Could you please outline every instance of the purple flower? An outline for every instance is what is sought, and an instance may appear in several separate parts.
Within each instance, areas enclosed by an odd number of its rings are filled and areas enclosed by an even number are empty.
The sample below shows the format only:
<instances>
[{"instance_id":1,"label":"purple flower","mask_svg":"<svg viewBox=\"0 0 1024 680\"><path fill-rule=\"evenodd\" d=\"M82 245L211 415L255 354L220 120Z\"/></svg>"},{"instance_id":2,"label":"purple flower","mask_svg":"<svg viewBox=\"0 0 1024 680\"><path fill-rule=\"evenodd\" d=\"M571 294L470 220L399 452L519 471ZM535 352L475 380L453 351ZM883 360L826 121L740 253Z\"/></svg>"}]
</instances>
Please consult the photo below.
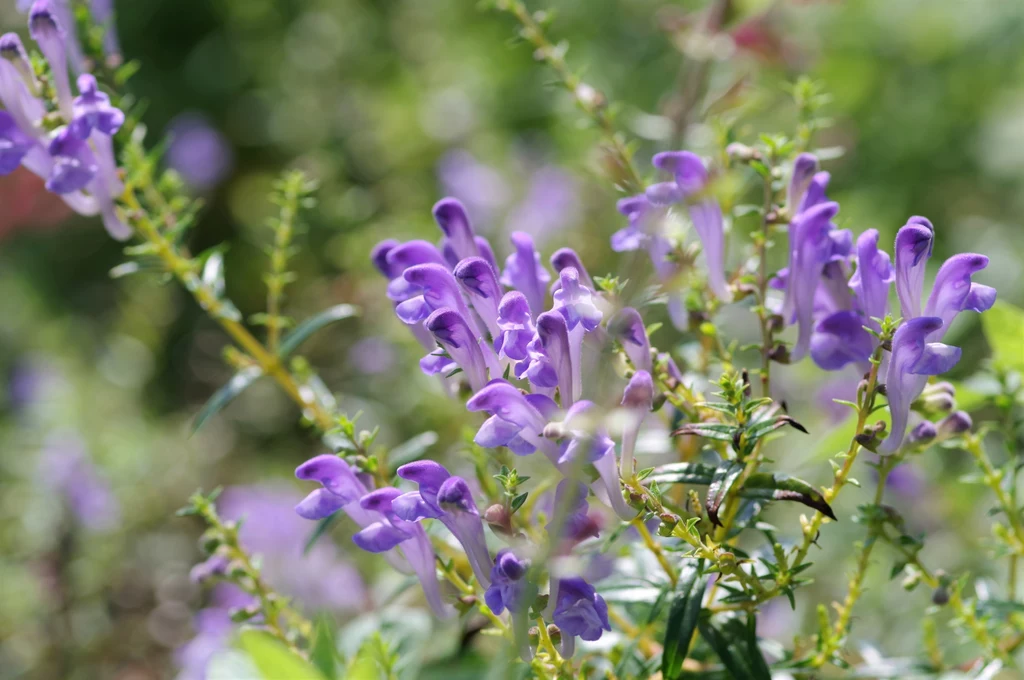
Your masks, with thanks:
<instances>
[{"instance_id":1,"label":"purple flower","mask_svg":"<svg viewBox=\"0 0 1024 680\"><path fill-rule=\"evenodd\" d=\"M560 271L559 277L561 285L554 293L554 310L562 314L570 331L581 325L586 332L593 331L599 325L603 315L594 303L593 291L581 284L578 271L573 267L566 267Z\"/></svg>"},{"instance_id":2,"label":"purple flower","mask_svg":"<svg viewBox=\"0 0 1024 680\"><path fill-rule=\"evenodd\" d=\"M26 154L36 146L36 141L22 132L10 114L5 110L0 110L0 175L6 175L12 172L20 166Z\"/></svg>"},{"instance_id":3,"label":"purple flower","mask_svg":"<svg viewBox=\"0 0 1024 680\"><path fill-rule=\"evenodd\" d=\"M85 189L99 171L96 158L87 141L75 135L70 128L64 128L56 134L50 143L49 152L54 160L50 176L46 182L46 188L55 193L64 194Z\"/></svg>"},{"instance_id":4,"label":"purple flower","mask_svg":"<svg viewBox=\"0 0 1024 680\"><path fill-rule=\"evenodd\" d=\"M879 233L874 229L868 229L857 239L857 267L848 284L855 292L860 312L865 316L866 324L877 330L881 328L872 318L883 319L888 311L889 286L896 279L889 255L877 248Z\"/></svg>"},{"instance_id":5,"label":"purple flower","mask_svg":"<svg viewBox=\"0 0 1024 680\"><path fill-rule=\"evenodd\" d=\"M73 100L73 120L69 123L73 133L82 139L86 139L94 129L109 136L115 134L124 123L125 117L121 110L111 105L109 98L105 93L99 91L95 77L90 74L82 74L78 79L77 84L80 95Z\"/></svg>"},{"instance_id":6,"label":"purple flower","mask_svg":"<svg viewBox=\"0 0 1024 680\"><path fill-rule=\"evenodd\" d=\"M697 196L707 189L708 173L701 159L690 151L658 153L651 162L658 169L672 173L676 181L652 186L646 192L648 200L656 206L686 201L689 215L703 248L708 269L708 281L711 289L718 298L727 302L731 300L732 296L727 284L724 269L724 229L721 208L714 198Z\"/></svg>"},{"instance_id":7,"label":"purple flower","mask_svg":"<svg viewBox=\"0 0 1024 680\"><path fill-rule=\"evenodd\" d=\"M608 503L620 518L626 521L632 520L636 514L624 501L621 490L618 467L615 456L615 444L599 425L596 415L597 408L592 402L584 400L576 403L569 409L562 426L571 436L558 461L561 470L570 471L585 464L591 464L599 475L600 483L594 488L601 491L602 500Z\"/></svg>"},{"instance_id":8,"label":"purple flower","mask_svg":"<svg viewBox=\"0 0 1024 680\"><path fill-rule=\"evenodd\" d=\"M234 154L230 144L223 134L202 113L190 112L175 117L168 126L170 142L167 153L167 165L176 170L191 188L201 191L209 191L215 188L230 172L234 163Z\"/></svg>"},{"instance_id":9,"label":"purple flower","mask_svg":"<svg viewBox=\"0 0 1024 680\"><path fill-rule=\"evenodd\" d=\"M972 429L973 423L969 414L963 411L955 411L939 422L936 427L937 436L944 439L968 432Z\"/></svg>"},{"instance_id":10,"label":"purple flower","mask_svg":"<svg viewBox=\"0 0 1024 680\"><path fill-rule=\"evenodd\" d=\"M472 303L474 309L481 318L493 337L497 339L501 331L498 321L499 313L499 304L502 299L502 289L498 281L496 271L488 261L480 257L470 257L459 262L453 272L455 277Z\"/></svg>"},{"instance_id":11,"label":"purple flower","mask_svg":"<svg viewBox=\"0 0 1024 680\"><path fill-rule=\"evenodd\" d=\"M609 333L622 344L624 350L635 368L641 370L649 372L652 367L652 362L649 339L642 318L635 308L628 307L622 309L613 316L608 324Z\"/></svg>"},{"instance_id":12,"label":"purple flower","mask_svg":"<svg viewBox=\"0 0 1024 680\"><path fill-rule=\"evenodd\" d=\"M888 436L879 447L879 453L892 453L898 450L903 441L908 422L911 404L922 391L929 376L942 374L949 370L959 361L961 349L935 342L927 342L928 337L943 327L942 319L937 317L918 317L902 324L893 337L891 355L885 383L891 418L891 428Z\"/></svg>"},{"instance_id":13,"label":"purple flower","mask_svg":"<svg viewBox=\"0 0 1024 680\"><path fill-rule=\"evenodd\" d=\"M53 435L48 439L40 456L37 472L39 478L66 506L76 521L91 531L108 531L114 528L120 520L121 514L119 504L108 483L90 459L82 441L76 436L65 433Z\"/></svg>"},{"instance_id":14,"label":"purple flower","mask_svg":"<svg viewBox=\"0 0 1024 680\"><path fill-rule=\"evenodd\" d=\"M814 176L818 172L819 164L817 157L808 153L802 153L794 160L790 182L787 189L786 206L791 213L797 210L800 205L804 195L808 189Z\"/></svg>"},{"instance_id":15,"label":"purple flower","mask_svg":"<svg viewBox=\"0 0 1024 680\"><path fill-rule=\"evenodd\" d=\"M541 450L556 466L561 453L555 444L543 437L543 430L558 407L548 398L540 394L526 395L505 380L494 380L468 400L466 407L470 412L485 411L493 416L482 425L474 440L478 445L490 448L507 445L515 452L520 453L515 449L525 450L525 445Z\"/></svg>"},{"instance_id":16,"label":"purple flower","mask_svg":"<svg viewBox=\"0 0 1024 680\"><path fill-rule=\"evenodd\" d=\"M557 312L546 312L537 318L537 336L545 358L553 369L557 378L561 407L566 408L571 406L581 391L581 386L576 381L579 375L573 365L573 351L565 318ZM534 381L530 371L540 371L534 368L544 365L542 361L532 361L527 373Z\"/></svg>"},{"instance_id":17,"label":"purple flower","mask_svg":"<svg viewBox=\"0 0 1024 680\"><path fill-rule=\"evenodd\" d=\"M448 242L456 255L456 261L469 257L475 257L481 254L477 246L474 233L464 206L455 198L445 198L434 205L433 212L434 218L445 235Z\"/></svg>"},{"instance_id":18,"label":"purple flower","mask_svg":"<svg viewBox=\"0 0 1024 680\"><path fill-rule=\"evenodd\" d=\"M823 370L838 370L851 363L864 366L874 352L876 340L865 328L870 322L859 314L851 311L838 311L817 322L810 340L809 349L813 361Z\"/></svg>"},{"instance_id":19,"label":"purple flower","mask_svg":"<svg viewBox=\"0 0 1024 680\"><path fill-rule=\"evenodd\" d=\"M509 237L516 251L508 256L501 281L505 285L520 291L525 295L530 306L531 312L535 315L539 314L545 309L546 289L547 284L550 280L550 276L541 263L539 253L535 250L532 237L523 232L513 232Z\"/></svg>"},{"instance_id":20,"label":"purple flower","mask_svg":"<svg viewBox=\"0 0 1024 680\"><path fill-rule=\"evenodd\" d=\"M515 361L523 361L529 358L529 344L535 336L536 330L531 316L528 302L523 294L517 291L512 291L505 294L501 301L498 309L497 324L499 331L495 341L495 349L501 358L505 358ZM546 388L553 385L547 383Z\"/></svg>"},{"instance_id":21,"label":"purple flower","mask_svg":"<svg viewBox=\"0 0 1024 680\"><path fill-rule=\"evenodd\" d=\"M474 335L480 335L474 318L466 304L458 283L450 271L444 266L432 263L409 266L402 274L407 282L418 290L420 294L407 299L396 306L396 313L404 323L411 325L420 323L436 310L448 307L456 310L468 324Z\"/></svg>"},{"instance_id":22,"label":"purple flower","mask_svg":"<svg viewBox=\"0 0 1024 680\"><path fill-rule=\"evenodd\" d=\"M558 580L556 604L552 620L562 632L563 646L563 656L568 657L572 656L574 649L574 638L578 636L587 641L597 641L605 631L611 631L607 605L602 597L598 595L593 587L581 578L570 578Z\"/></svg>"},{"instance_id":23,"label":"purple flower","mask_svg":"<svg viewBox=\"0 0 1024 680\"><path fill-rule=\"evenodd\" d=\"M67 121L73 119L73 102L68 73L67 53L68 37L65 26L58 19L58 13L61 8L62 0L52 3L48 0L36 0L29 12L29 29L31 37L37 44L49 64L53 77L53 83L61 113Z\"/></svg>"},{"instance_id":24,"label":"purple flower","mask_svg":"<svg viewBox=\"0 0 1024 680\"><path fill-rule=\"evenodd\" d=\"M922 217L911 217L907 224L898 231L895 243L895 265L896 287L903 319L908 320L921 315L921 301L927 262L931 255L934 241L934 229L929 221Z\"/></svg>"},{"instance_id":25,"label":"purple flower","mask_svg":"<svg viewBox=\"0 0 1024 680\"><path fill-rule=\"evenodd\" d=\"M550 259L550 262L554 270L559 273L564 269L570 267L574 268L577 272L579 279L584 286L591 291L596 291L594 283L576 252L570 248L562 248L554 252Z\"/></svg>"},{"instance_id":26,"label":"purple flower","mask_svg":"<svg viewBox=\"0 0 1024 680\"><path fill-rule=\"evenodd\" d=\"M488 569L490 565L490 557L487 549L482 520L468 484L462 477L453 476L441 465L433 461L425 460L403 465L396 470L400 477L416 482L420 491L403 494L392 501L392 507L400 519L412 522L427 518L439 519L451 532L462 546L479 582L486 588L489 583Z\"/></svg>"},{"instance_id":27,"label":"purple flower","mask_svg":"<svg viewBox=\"0 0 1024 680\"><path fill-rule=\"evenodd\" d=\"M940 339L949 328L954 318L962 311L984 312L994 305L996 298L996 290L991 287L971 282L972 275L987 267L989 260L986 256L972 253L963 253L951 257L944 262L937 274L924 310L925 316L934 316L942 319L942 330L931 339Z\"/></svg>"},{"instance_id":28,"label":"purple flower","mask_svg":"<svg viewBox=\"0 0 1024 680\"><path fill-rule=\"evenodd\" d=\"M497 375L499 371L492 349L481 341L459 312L449 307L442 307L431 314L426 320L424 325L457 365L463 370L471 387L475 391L482 389L488 380L488 370Z\"/></svg>"},{"instance_id":29,"label":"purple flower","mask_svg":"<svg viewBox=\"0 0 1024 680\"><path fill-rule=\"evenodd\" d=\"M490 573L490 584L485 593L485 601L488 607L496 614L500 614L507 609L515 615L525 604L523 597L527 584L524 579L530 566L529 560L518 558L511 549L505 548L498 552Z\"/></svg>"},{"instance_id":30,"label":"purple flower","mask_svg":"<svg viewBox=\"0 0 1024 680\"><path fill-rule=\"evenodd\" d=\"M623 431L622 440L622 452L620 462L620 472L623 477L629 479L634 475L634 452L640 429L644 419L653 406L654 390L654 385L650 374L644 370L639 370L631 378L624 391L621 406L629 412L629 419Z\"/></svg>"},{"instance_id":31,"label":"purple flower","mask_svg":"<svg viewBox=\"0 0 1024 680\"><path fill-rule=\"evenodd\" d=\"M419 294L419 289L414 285L409 283L402 275L406 269L416 265L431 263L445 265L445 261L437 247L427 241L419 240L413 240L399 244L386 248L385 261L382 265L386 266L389 282L387 294L390 299L396 302L401 302Z\"/></svg>"}]
</instances>

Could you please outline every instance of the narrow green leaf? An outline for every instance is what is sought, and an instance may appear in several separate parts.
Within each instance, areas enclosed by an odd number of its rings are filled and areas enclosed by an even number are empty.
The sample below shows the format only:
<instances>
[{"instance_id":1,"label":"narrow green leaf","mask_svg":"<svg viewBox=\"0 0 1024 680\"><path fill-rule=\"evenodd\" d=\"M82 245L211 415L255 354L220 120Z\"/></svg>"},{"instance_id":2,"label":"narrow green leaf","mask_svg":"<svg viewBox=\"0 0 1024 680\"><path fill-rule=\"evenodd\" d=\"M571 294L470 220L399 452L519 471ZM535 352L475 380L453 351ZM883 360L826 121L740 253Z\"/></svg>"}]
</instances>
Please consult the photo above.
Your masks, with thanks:
<instances>
[{"instance_id":1,"label":"narrow green leaf","mask_svg":"<svg viewBox=\"0 0 1024 680\"><path fill-rule=\"evenodd\" d=\"M718 516L718 512L730 490L735 484L744 469L744 465L736 461L730 461L716 470L710 484L707 494L705 505L709 519L717 526L721 525Z\"/></svg>"},{"instance_id":2,"label":"narrow green leaf","mask_svg":"<svg viewBox=\"0 0 1024 680\"><path fill-rule=\"evenodd\" d=\"M248 654L264 680L327 680L319 670L269 634L258 630L245 630L239 636L239 647Z\"/></svg>"},{"instance_id":3,"label":"narrow green leaf","mask_svg":"<svg viewBox=\"0 0 1024 680\"><path fill-rule=\"evenodd\" d=\"M415 436L392 449L389 453L387 460L390 467L394 469L402 465L416 460L423 456L426 451L438 441L438 436L436 432L428 431Z\"/></svg>"},{"instance_id":4,"label":"narrow green leaf","mask_svg":"<svg viewBox=\"0 0 1024 680\"><path fill-rule=\"evenodd\" d=\"M526 501L528 496L528 492L524 492L513 499L511 503L511 508L512 512L518 511Z\"/></svg>"},{"instance_id":5,"label":"narrow green leaf","mask_svg":"<svg viewBox=\"0 0 1024 680\"><path fill-rule=\"evenodd\" d=\"M817 510L834 521L838 520L833 511L819 491L805 481L780 473L757 473L748 478L741 491L742 496L752 498L765 498L770 500L787 501L795 501Z\"/></svg>"},{"instance_id":6,"label":"narrow green leaf","mask_svg":"<svg viewBox=\"0 0 1024 680\"><path fill-rule=\"evenodd\" d=\"M350 304L341 304L330 308L312 317L306 319L290 332L282 341L280 347L280 357L287 357L292 353L304 342L316 332L333 323L358 315L360 310Z\"/></svg>"},{"instance_id":7,"label":"narrow green leaf","mask_svg":"<svg viewBox=\"0 0 1024 680\"><path fill-rule=\"evenodd\" d=\"M746 623L738 618L729 618L718 626L713 625L709 616L701 616L698 622L700 634L717 655L732 677L747 680L771 680L771 672L757 644L753 615Z\"/></svg>"},{"instance_id":8,"label":"narrow green leaf","mask_svg":"<svg viewBox=\"0 0 1024 680\"><path fill-rule=\"evenodd\" d=\"M664 648L661 669L664 680L673 680L678 677L688 653L691 641L697 625L708 580L707 574L702 576L699 563L691 561L685 566L680 575L677 592L671 604L663 646Z\"/></svg>"},{"instance_id":9,"label":"narrow green leaf","mask_svg":"<svg viewBox=\"0 0 1024 680\"><path fill-rule=\"evenodd\" d=\"M195 434L203 425L210 418L221 410L263 374L259 367L248 367L238 372L224 385L213 394L194 419L190 433Z\"/></svg>"},{"instance_id":10,"label":"narrow green leaf","mask_svg":"<svg viewBox=\"0 0 1024 680\"><path fill-rule=\"evenodd\" d=\"M335 640L333 622L325 615L321 615L316 622L313 641L310 653L310 660L328 680L337 680L337 650Z\"/></svg>"},{"instance_id":11,"label":"narrow green leaf","mask_svg":"<svg viewBox=\"0 0 1024 680\"><path fill-rule=\"evenodd\" d=\"M710 484L714 476L716 468L712 466L698 463L675 463L658 467L649 473L649 478L661 484L693 484L706 485Z\"/></svg>"},{"instance_id":12,"label":"narrow green leaf","mask_svg":"<svg viewBox=\"0 0 1024 680\"><path fill-rule=\"evenodd\" d=\"M720 423L688 423L671 433L674 436L691 435L709 439L725 441L732 441L734 434L738 429L738 426Z\"/></svg>"}]
</instances>

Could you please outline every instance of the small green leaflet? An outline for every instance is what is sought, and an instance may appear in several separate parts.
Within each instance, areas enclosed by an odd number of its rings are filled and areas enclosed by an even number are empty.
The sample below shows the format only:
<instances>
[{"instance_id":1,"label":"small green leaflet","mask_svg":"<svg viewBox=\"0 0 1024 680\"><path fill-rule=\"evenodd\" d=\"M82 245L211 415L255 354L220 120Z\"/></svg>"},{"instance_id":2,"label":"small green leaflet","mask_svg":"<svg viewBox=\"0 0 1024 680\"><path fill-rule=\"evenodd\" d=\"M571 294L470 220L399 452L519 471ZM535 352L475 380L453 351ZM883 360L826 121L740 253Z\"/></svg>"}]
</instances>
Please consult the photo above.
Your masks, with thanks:
<instances>
[{"instance_id":1,"label":"small green leaflet","mask_svg":"<svg viewBox=\"0 0 1024 680\"><path fill-rule=\"evenodd\" d=\"M254 366L242 369L212 395L195 418L192 425L191 433L194 434L204 425L207 420L224 408L256 380L263 375L262 368Z\"/></svg>"},{"instance_id":2,"label":"small green leaflet","mask_svg":"<svg viewBox=\"0 0 1024 680\"><path fill-rule=\"evenodd\" d=\"M330 308L316 315L305 320L299 324L282 340L279 353L282 358L289 356L304 342L316 332L333 323L355 316L359 314L358 308L348 304L341 304Z\"/></svg>"},{"instance_id":3,"label":"small green leaflet","mask_svg":"<svg viewBox=\"0 0 1024 680\"><path fill-rule=\"evenodd\" d=\"M438 441L438 436L436 432L428 431L420 434L408 440L392 449L389 453L387 460L390 467L394 469L401 465L417 460L432 446Z\"/></svg>"}]
</instances>

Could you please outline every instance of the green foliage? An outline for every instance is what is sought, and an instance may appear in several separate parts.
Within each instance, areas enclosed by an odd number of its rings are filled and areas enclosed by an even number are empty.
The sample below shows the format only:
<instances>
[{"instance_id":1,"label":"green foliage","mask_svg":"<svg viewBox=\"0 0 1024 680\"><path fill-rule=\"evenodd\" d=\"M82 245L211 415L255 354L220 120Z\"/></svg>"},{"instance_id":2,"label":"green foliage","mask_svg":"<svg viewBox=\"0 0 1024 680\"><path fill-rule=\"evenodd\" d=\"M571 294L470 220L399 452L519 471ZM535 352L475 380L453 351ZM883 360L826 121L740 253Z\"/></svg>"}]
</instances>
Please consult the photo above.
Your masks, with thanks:
<instances>
[{"instance_id":1,"label":"green foliage","mask_svg":"<svg viewBox=\"0 0 1024 680\"><path fill-rule=\"evenodd\" d=\"M250 657L260 674L262 680L327 680L326 676L316 667L288 648L268 633L256 630L246 630L239 634L238 645Z\"/></svg>"},{"instance_id":2,"label":"green foliage","mask_svg":"<svg viewBox=\"0 0 1024 680\"><path fill-rule=\"evenodd\" d=\"M1024 309L998 299L994 306L981 316L985 334L993 353L993 358L997 365L1009 370L1014 370L1024 374L1024 324Z\"/></svg>"},{"instance_id":3,"label":"green foliage","mask_svg":"<svg viewBox=\"0 0 1024 680\"><path fill-rule=\"evenodd\" d=\"M703 599L708 580L707 576L702 574L700 562L688 562L683 567L669 611L664 639L661 671L665 680L672 680L678 677L682 670L683 662L687 656L701 612Z\"/></svg>"}]
</instances>

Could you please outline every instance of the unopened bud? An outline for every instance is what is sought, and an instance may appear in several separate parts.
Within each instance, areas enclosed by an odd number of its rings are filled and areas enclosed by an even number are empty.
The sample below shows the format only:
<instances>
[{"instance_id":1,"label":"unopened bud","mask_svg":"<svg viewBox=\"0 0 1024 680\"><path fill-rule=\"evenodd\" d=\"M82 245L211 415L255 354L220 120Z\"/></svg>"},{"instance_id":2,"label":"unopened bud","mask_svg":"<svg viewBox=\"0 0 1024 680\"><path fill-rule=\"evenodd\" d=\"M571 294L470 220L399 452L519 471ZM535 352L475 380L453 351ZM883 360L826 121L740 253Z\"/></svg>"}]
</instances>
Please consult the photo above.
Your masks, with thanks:
<instances>
[{"instance_id":1,"label":"unopened bud","mask_svg":"<svg viewBox=\"0 0 1024 680\"><path fill-rule=\"evenodd\" d=\"M486 508L483 515L484 519L496 532L507 534L512 533L511 518L507 509L503 504L494 504Z\"/></svg>"},{"instance_id":2,"label":"unopened bud","mask_svg":"<svg viewBox=\"0 0 1024 680\"><path fill-rule=\"evenodd\" d=\"M953 437L970 431L972 427L972 420L969 414L963 411L955 411L938 423L937 427L938 435L943 438Z\"/></svg>"},{"instance_id":3,"label":"unopened bud","mask_svg":"<svg viewBox=\"0 0 1024 680\"><path fill-rule=\"evenodd\" d=\"M785 365L790 363L790 354L788 349L785 345L781 343L777 345L770 351L768 356L770 360L780 364L784 364Z\"/></svg>"},{"instance_id":4,"label":"unopened bud","mask_svg":"<svg viewBox=\"0 0 1024 680\"><path fill-rule=\"evenodd\" d=\"M928 443L935 439L937 435L937 429L934 424L929 421L923 421L911 430L908 436L908 444L915 445L923 445Z\"/></svg>"},{"instance_id":5,"label":"unopened bud","mask_svg":"<svg viewBox=\"0 0 1024 680\"><path fill-rule=\"evenodd\" d=\"M947 586L940 586L934 590L932 594L932 603L939 606L944 606L949 602L950 596Z\"/></svg>"},{"instance_id":6,"label":"unopened bud","mask_svg":"<svg viewBox=\"0 0 1024 680\"><path fill-rule=\"evenodd\" d=\"M554 644L560 644L562 636L560 629L556 625L552 623L547 626L547 631L549 636Z\"/></svg>"},{"instance_id":7,"label":"unopened bud","mask_svg":"<svg viewBox=\"0 0 1024 680\"><path fill-rule=\"evenodd\" d=\"M528 637L531 645L536 647L539 643L540 638L539 635L539 626L531 626L528 631Z\"/></svg>"}]
</instances>

